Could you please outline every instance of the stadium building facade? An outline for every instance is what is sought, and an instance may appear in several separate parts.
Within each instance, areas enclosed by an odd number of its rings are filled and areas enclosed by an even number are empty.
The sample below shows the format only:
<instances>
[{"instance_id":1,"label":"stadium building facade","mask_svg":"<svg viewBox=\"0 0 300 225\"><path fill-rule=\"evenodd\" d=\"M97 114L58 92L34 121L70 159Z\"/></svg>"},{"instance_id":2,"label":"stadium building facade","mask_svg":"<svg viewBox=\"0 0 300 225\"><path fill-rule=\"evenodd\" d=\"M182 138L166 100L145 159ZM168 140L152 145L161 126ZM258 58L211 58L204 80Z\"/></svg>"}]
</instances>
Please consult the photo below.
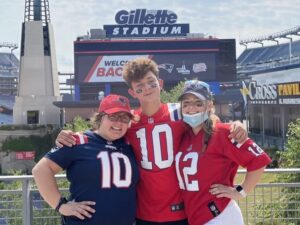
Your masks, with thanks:
<instances>
[{"instance_id":1,"label":"stadium building facade","mask_svg":"<svg viewBox=\"0 0 300 225\"><path fill-rule=\"evenodd\" d=\"M244 81L244 86L242 90L247 108L247 117L249 120L249 130L252 136L257 142L263 146L274 146L283 149L286 139L286 135L289 123L300 117L300 41L290 39L289 43L280 44L255 48L247 48L239 57L237 61L237 69L238 77ZM259 38L247 41L242 41L242 44L247 44L255 42L261 42L280 38L300 32L300 27L296 27L285 33L279 33L263 38Z\"/></svg>"},{"instance_id":2,"label":"stadium building facade","mask_svg":"<svg viewBox=\"0 0 300 225\"><path fill-rule=\"evenodd\" d=\"M175 86L181 81L196 78L208 82L211 86L216 98L217 108L217 113L224 117L229 117L229 112L228 103L233 101L232 95L225 99L222 87L229 86L237 79L236 74L236 52L234 39L219 39L210 37L206 38L200 34L193 34L189 33L189 24L182 24L177 23L177 16L174 12L167 10L154 10L139 9L129 11L121 10L115 15L116 25L104 25L104 29L91 29L90 35L78 37L74 44L75 74L74 82L75 92L75 102L56 102L55 104L65 110L65 116L66 122L70 121L73 117L73 111L79 111L84 112L84 117L89 117L86 112L96 111L99 100L103 94L106 95L113 93L127 96L131 101L132 106L137 106L139 103L128 94L128 87L122 77L122 67L128 61L138 57L144 57L153 59L158 65L160 72L160 76L164 81L164 89L169 90ZM241 101L242 97L238 92L238 96L234 95L237 101ZM85 107L90 107L87 111Z\"/></svg>"},{"instance_id":3,"label":"stadium building facade","mask_svg":"<svg viewBox=\"0 0 300 225\"><path fill-rule=\"evenodd\" d=\"M17 95L18 78L19 68L19 61L15 55L11 52L0 52L0 124L11 124L13 120L12 114L12 110L16 95ZM4 43L2 45L0 42L0 47L8 47L12 46L14 50L18 46L14 44L8 45Z\"/></svg>"}]
</instances>

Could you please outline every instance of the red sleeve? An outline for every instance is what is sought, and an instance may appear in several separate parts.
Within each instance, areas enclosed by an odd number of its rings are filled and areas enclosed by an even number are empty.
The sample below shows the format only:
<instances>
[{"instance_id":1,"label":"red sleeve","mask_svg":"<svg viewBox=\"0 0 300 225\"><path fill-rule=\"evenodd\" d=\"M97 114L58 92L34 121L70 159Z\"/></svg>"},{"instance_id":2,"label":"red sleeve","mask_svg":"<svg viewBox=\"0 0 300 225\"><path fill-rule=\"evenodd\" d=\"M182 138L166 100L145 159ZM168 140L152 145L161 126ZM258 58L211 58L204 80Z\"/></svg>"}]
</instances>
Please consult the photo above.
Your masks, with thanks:
<instances>
[{"instance_id":1,"label":"red sleeve","mask_svg":"<svg viewBox=\"0 0 300 225\"><path fill-rule=\"evenodd\" d=\"M267 165L272 161L268 155L263 151L263 149L258 146L252 139L248 139L246 142L241 145L236 142L233 139L229 140L228 136L230 132L229 126L220 126L218 130L219 130L218 134L221 134L221 139L223 140L223 144L224 148L223 150L225 155L226 156L231 159L239 165L240 165L248 170L246 171L253 171L261 168Z\"/></svg>"},{"instance_id":2,"label":"red sleeve","mask_svg":"<svg viewBox=\"0 0 300 225\"><path fill-rule=\"evenodd\" d=\"M79 145L88 143L88 138L85 134L81 133L77 133L72 135L76 140L76 145Z\"/></svg>"}]
</instances>

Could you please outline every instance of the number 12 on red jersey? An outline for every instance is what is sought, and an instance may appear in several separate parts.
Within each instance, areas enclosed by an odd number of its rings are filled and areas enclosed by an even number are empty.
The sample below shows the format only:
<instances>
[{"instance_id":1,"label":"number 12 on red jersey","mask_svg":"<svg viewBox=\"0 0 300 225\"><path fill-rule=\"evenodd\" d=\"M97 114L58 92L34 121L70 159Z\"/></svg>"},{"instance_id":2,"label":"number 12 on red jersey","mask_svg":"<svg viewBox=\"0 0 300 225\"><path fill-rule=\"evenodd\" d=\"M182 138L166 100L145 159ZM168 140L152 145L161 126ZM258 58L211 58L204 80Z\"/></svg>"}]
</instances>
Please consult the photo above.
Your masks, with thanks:
<instances>
[{"instance_id":1,"label":"number 12 on red jersey","mask_svg":"<svg viewBox=\"0 0 300 225\"><path fill-rule=\"evenodd\" d=\"M197 180L191 180L190 181L189 176L194 175L197 173L197 169L199 154L196 152L191 152L187 154L182 158L182 152L179 152L176 156L175 160L176 164L176 172L180 188L180 189L190 191L199 191L199 185ZM188 162L186 161L191 161L190 166L187 166L183 168L180 168L180 162ZM183 178L181 175L181 169L182 170Z\"/></svg>"}]
</instances>

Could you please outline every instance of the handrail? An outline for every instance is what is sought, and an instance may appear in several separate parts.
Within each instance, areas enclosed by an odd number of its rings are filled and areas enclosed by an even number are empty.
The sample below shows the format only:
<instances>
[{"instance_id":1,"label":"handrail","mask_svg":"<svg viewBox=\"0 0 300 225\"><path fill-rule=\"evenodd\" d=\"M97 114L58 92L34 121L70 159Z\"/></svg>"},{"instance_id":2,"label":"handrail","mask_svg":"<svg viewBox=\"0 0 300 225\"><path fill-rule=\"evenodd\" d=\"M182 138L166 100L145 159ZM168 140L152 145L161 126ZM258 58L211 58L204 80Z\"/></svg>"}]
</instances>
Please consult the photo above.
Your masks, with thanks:
<instances>
[{"instance_id":1,"label":"handrail","mask_svg":"<svg viewBox=\"0 0 300 225\"><path fill-rule=\"evenodd\" d=\"M33 179L33 175L9 175L7 176L0 176L0 180L20 180L29 179ZM55 177L60 179L61 178L65 178L66 176L66 174L57 174L59 175L55 175Z\"/></svg>"},{"instance_id":2,"label":"handrail","mask_svg":"<svg viewBox=\"0 0 300 225\"><path fill-rule=\"evenodd\" d=\"M300 173L300 168L274 168L270 169L266 169L265 168L264 173ZM29 179L33 179L33 175L10 175L8 176L0 176L0 180L20 180ZM61 178L65 178L66 176L66 174L59 174L54 176L59 179ZM239 169L238 172L239 173L243 174L247 172L247 170L245 169Z\"/></svg>"},{"instance_id":3,"label":"handrail","mask_svg":"<svg viewBox=\"0 0 300 225\"><path fill-rule=\"evenodd\" d=\"M22 223L24 225L33 224L33 219L34 219L33 215L32 194L38 191L33 184L34 178L32 175L18 175L14 176L8 175L10 176L0 176L0 181L17 181L22 182L22 186L16 190L3 190L5 189L0 190L0 195L11 194L16 194L21 195L22 201L22 218L21 217L18 219L22 219ZM300 188L300 183L261 183L257 184L257 188L262 188L269 187L267 188L278 187ZM269 168L264 170L265 173L281 174L282 173L300 173L300 168L287 168L269 169ZM55 176L57 179L66 178L66 174L59 174ZM244 169L239 169L238 172L240 174L245 174L247 171ZM60 190L68 191L65 188ZM254 198L255 198L255 193L253 194Z\"/></svg>"}]
</instances>

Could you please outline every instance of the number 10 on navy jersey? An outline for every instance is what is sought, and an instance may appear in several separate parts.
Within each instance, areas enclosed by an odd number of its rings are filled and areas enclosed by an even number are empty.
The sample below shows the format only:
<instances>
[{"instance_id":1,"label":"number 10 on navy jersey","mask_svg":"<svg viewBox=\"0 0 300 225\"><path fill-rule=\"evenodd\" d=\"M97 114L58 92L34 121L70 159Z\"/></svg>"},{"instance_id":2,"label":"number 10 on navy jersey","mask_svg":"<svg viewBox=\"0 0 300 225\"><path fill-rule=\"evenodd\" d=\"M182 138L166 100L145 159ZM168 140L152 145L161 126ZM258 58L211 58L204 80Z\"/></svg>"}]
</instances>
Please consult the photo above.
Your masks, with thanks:
<instances>
[{"instance_id":1,"label":"number 10 on navy jersey","mask_svg":"<svg viewBox=\"0 0 300 225\"><path fill-rule=\"evenodd\" d=\"M130 186L131 185L132 175L132 169L129 158L125 155L121 153L117 152L114 152L110 154L106 151L103 151L98 154L97 158L101 161L102 178L102 182L101 187L104 188L111 188L113 184L116 188L125 188ZM123 167L121 166L121 162L123 162L124 166ZM124 171L120 171L122 170L121 168L124 168ZM122 174L124 174L123 178Z\"/></svg>"}]
</instances>

